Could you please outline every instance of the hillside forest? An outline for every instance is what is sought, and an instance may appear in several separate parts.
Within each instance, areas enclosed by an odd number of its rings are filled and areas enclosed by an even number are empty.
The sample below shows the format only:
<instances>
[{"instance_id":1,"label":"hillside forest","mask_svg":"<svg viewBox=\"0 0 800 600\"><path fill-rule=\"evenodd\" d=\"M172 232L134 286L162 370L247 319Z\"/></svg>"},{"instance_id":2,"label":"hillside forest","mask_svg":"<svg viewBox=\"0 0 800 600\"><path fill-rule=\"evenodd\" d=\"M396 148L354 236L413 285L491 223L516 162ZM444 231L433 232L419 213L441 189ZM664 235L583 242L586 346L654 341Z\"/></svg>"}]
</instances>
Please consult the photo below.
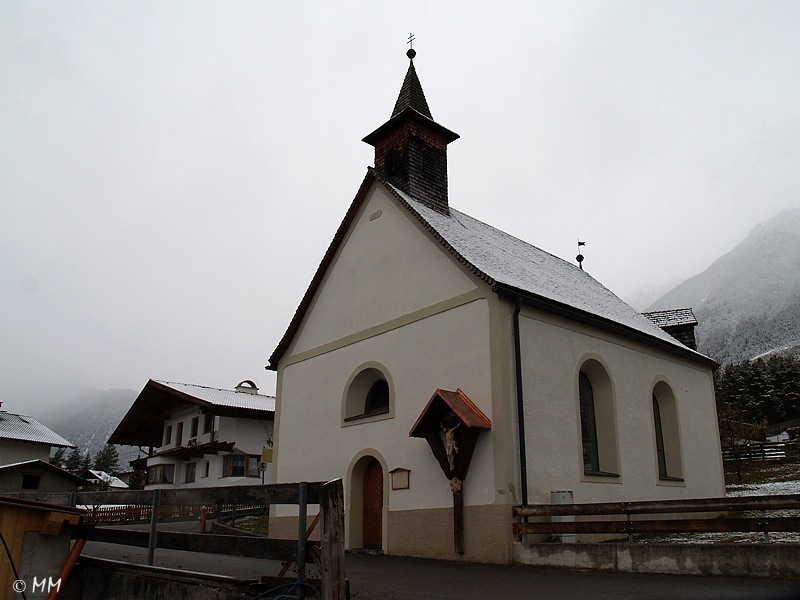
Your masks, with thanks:
<instances>
[{"instance_id":1,"label":"hillside forest","mask_svg":"<svg viewBox=\"0 0 800 600\"><path fill-rule=\"evenodd\" d=\"M729 414L734 413L738 420L749 423L775 424L800 418L800 357L789 354L783 354L725 365L718 370L715 376L716 397L718 406Z\"/></svg>"}]
</instances>

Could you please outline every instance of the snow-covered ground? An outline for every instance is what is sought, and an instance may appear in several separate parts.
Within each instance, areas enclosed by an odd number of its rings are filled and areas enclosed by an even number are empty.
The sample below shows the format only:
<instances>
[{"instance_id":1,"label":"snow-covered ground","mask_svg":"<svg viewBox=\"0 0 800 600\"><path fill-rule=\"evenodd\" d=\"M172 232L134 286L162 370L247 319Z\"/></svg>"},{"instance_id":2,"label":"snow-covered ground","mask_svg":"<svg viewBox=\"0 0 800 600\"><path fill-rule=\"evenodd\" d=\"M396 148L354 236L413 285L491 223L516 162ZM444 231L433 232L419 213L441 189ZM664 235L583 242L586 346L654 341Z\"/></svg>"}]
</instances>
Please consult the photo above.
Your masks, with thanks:
<instances>
[{"instance_id":1,"label":"snow-covered ground","mask_svg":"<svg viewBox=\"0 0 800 600\"><path fill-rule=\"evenodd\" d=\"M785 463L772 466L760 473L744 477L751 480L747 483L731 483L726 486L726 495L730 497L773 495L800 494L800 463ZM637 540L646 543L764 543L766 537L761 533L736 532L732 533L716 533L680 534L654 536ZM769 542L783 542L800 543L800 532L771 532L769 536ZM768 512L767 516L798 516L797 510L774 510ZM742 516L761 516L757 513L752 512Z\"/></svg>"}]
</instances>

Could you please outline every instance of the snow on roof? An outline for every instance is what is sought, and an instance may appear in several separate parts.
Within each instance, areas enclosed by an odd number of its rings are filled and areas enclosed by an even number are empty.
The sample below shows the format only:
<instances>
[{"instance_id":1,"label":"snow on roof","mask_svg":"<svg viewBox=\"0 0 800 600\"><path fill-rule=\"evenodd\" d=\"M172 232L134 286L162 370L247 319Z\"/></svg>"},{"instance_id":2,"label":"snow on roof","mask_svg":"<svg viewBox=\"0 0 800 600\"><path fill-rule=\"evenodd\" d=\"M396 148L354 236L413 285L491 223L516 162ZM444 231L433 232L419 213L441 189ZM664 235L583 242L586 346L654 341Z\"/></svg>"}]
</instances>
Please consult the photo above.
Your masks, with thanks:
<instances>
[{"instance_id":1,"label":"snow on roof","mask_svg":"<svg viewBox=\"0 0 800 600\"><path fill-rule=\"evenodd\" d=\"M87 472L93 477L86 476L85 478L90 481L95 480L103 482L107 484L112 488L123 489L129 488L128 484L127 484L117 477L110 474L104 471L89 469Z\"/></svg>"},{"instance_id":2,"label":"snow on roof","mask_svg":"<svg viewBox=\"0 0 800 600\"><path fill-rule=\"evenodd\" d=\"M275 397L243 391L221 389L197 385L154 380L155 382L181 393L188 395L213 405L219 406L257 410L271 412L275 412Z\"/></svg>"},{"instance_id":3,"label":"snow on roof","mask_svg":"<svg viewBox=\"0 0 800 600\"><path fill-rule=\"evenodd\" d=\"M40 423L31 417L24 415L0 411L0 438L21 441L44 444L51 446L72 448L74 445L62 437Z\"/></svg>"},{"instance_id":4,"label":"snow on roof","mask_svg":"<svg viewBox=\"0 0 800 600\"><path fill-rule=\"evenodd\" d=\"M502 284L621 325L686 351L685 346L666 333L579 267L571 264L524 241L452 208L449 215L436 211L385 181L376 173L377 177L416 214L417 218L438 236L492 285Z\"/></svg>"}]
</instances>

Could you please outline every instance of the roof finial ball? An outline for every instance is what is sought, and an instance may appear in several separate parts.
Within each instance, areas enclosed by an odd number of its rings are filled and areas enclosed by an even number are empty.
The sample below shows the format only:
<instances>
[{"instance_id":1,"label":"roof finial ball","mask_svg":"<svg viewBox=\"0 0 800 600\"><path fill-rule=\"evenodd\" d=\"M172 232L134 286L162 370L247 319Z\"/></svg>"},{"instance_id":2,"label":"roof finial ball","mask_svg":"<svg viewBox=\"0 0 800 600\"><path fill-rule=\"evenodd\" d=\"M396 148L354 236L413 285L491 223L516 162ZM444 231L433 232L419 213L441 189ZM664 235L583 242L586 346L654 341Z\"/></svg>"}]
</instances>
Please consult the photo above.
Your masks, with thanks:
<instances>
[{"instance_id":1,"label":"roof finial ball","mask_svg":"<svg viewBox=\"0 0 800 600\"><path fill-rule=\"evenodd\" d=\"M416 56L416 52L413 48L413 42L415 38L415 37L412 32L411 34L410 32L407 43L410 47L406 54L411 61Z\"/></svg>"}]
</instances>

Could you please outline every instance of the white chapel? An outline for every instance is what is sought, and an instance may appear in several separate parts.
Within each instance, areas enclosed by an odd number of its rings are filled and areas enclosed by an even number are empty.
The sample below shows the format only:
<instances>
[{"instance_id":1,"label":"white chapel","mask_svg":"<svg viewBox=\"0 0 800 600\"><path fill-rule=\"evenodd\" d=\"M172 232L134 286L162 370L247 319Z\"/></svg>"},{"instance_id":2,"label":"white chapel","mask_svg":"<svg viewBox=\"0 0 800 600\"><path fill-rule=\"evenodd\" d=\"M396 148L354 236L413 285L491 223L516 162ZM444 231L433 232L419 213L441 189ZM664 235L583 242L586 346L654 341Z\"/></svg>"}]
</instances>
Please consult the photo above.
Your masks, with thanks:
<instances>
[{"instance_id":1,"label":"white chapel","mask_svg":"<svg viewBox=\"0 0 800 600\"><path fill-rule=\"evenodd\" d=\"M388 554L503 563L513 559L512 505L550 502L551 491L572 490L575 502L625 501L723 496L724 483L713 386L714 361L672 337L578 267L455 209L458 199L447 196L447 146L459 136L433 120L409 50L409 68L390 119L363 139L375 148L375 158L267 368L277 371L273 483L342 479L345 486L346 547L379 549ZM269 527L276 538L296 534L296 517L275 506Z\"/></svg>"}]
</instances>

